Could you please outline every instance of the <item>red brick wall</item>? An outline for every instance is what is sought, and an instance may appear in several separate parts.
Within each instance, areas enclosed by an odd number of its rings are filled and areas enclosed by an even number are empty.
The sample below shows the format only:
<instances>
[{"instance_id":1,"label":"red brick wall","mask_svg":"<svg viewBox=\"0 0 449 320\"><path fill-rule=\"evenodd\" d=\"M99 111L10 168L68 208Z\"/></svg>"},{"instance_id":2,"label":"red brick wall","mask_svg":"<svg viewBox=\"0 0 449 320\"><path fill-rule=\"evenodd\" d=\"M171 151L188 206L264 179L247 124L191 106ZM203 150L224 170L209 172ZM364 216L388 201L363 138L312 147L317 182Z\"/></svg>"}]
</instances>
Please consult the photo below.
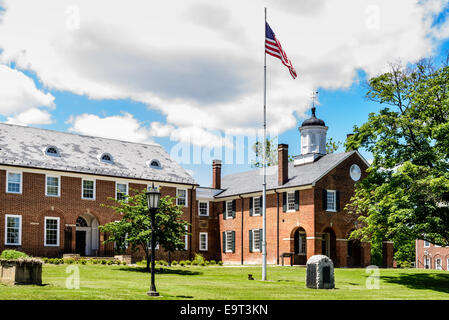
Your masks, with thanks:
<instances>
[{"instance_id":1,"label":"red brick wall","mask_svg":"<svg viewBox=\"0 0 449 320\"><path fill-rule=\"evenodd\" d=\"M85 213L89 213L97 218L100 226L112 221L121 220L121 215L117 214L114 210L101 206L101 204L115 204L107 198L115 196L115 181L96 179L96 200L89 200L81 199L82 182L81 178L62 175L60 181L60 197L45 197L45 174L23 172L22 194L14 194L6 193L6 171L0 169L0 251L5 250L5 214L22 215L22 246L7 246L9 248L23 251L34 256L44 256L55 257L63 255L65 244L64 229L66 225L75 225L77 217ZM190 223L190 208L192 204L193 229L192 236L189 237L189 249L193 244L193 253L189 250L176 252L171 258L176 260L189 259L198 249L198 232L204 230L198 224L196 192L188 188L188 207L184 208L182 218ZM44 247L44 216L60 217L60 247ZM212 231L217 228L216 217L211 209L210 222L206 228L209 232L209 251L204 254L208 257L216 258L216 252L217 242ZM100 232L99 255L113 255L113 244L103 244L104 235ZM162 196L168 195L176 197L176 187L163 186L161 190ZM141 190L146 188L146 184L129 183L129 189L131 194L133 189ZM157 259L167 259L167 253L161 248L157 253ZM134 253L134 259L139 259L144 256L143 252ZM75 248L75 240L73 234L71 247L73 252Z\"/></svg>"},{"instance_id":2,"label":"red brick wall","mask_svg":"<svg viewBox=\"0 0 449 320\"><path fill-rule=\"evenodd\" d=\"M449 258L449 247L438 247L433 244L430 244L430 247L424 247L424 240L416 240L416 268L424 269L425 258L429 258L431 262L430 268L434 270L436 265L435 260L440 258L443 271L444 270L449 270L448 260Z\"/></svg>"}]
</instances>

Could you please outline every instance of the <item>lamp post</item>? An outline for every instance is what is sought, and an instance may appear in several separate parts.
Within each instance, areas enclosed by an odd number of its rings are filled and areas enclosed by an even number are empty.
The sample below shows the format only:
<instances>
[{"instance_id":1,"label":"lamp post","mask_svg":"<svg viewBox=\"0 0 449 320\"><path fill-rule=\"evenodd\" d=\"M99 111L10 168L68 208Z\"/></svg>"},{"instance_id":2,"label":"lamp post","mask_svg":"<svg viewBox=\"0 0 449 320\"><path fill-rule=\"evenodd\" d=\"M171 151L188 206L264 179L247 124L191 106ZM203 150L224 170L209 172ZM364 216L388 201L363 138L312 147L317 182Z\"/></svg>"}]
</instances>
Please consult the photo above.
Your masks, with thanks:
<instances>
[{"instance_id":1,"label":"lamp post","mask_svg":"<svg viewBox=\"0 0 449 320\"><path fill-rule=\"evenodd\" d=\"M149 210L151 217L151 282L150 291L146 293L149 296L159 296L159 294L156 290L155 283L155 245L156 247L154 234L155 228L155 215L157 210L159 206L160 198L161 194L158 190L154 188L154 183L152 187L146 194L147 202Z\"/></svg>"}]
</instances>

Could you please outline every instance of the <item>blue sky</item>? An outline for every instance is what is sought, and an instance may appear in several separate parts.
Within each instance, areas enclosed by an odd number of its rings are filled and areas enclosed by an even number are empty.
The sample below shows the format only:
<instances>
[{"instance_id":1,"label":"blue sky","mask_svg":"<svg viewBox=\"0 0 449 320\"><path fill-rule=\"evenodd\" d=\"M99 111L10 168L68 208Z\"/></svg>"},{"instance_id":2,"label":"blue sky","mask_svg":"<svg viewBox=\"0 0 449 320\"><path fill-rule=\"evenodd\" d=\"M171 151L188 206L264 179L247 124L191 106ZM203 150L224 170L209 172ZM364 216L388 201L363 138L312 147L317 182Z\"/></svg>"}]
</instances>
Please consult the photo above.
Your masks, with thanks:
<instances>
[{"instance_id":1,"label":"blue sky","mask_svg":"<svg viewBox=\"0 0 449 320\"><path fill-rule=\"evenodd\" d=\"M193 148L211 148L226 142L224 132L254 141L254 129L262 129L263 65L263 39L255 40L263 35L261 16L253 14L264 9L258 1L248 1L237 13L231 2L182 1L174 9L167 5L149 6L133 0L124 7L116 1L93 4L85 0L55 2L44 0L38 5L21 0L2 0L3 18L0 22L0 82L0 121L38 127L147 143L158 142L170 153L182 142ZM268 56L268 125L274 131L280 131L278 142L289 144L290 155L300 154L298 125L310 115L310 97L314 87L319 89L318 117L324 120L329 128L328 137L343 142L354 126L364 124L370 112L378 111L380 106L365 99L366 88L361 84L369 77L383 72L389 62L411 63L421 58L432 56L437 60L449 53L449 7L445 1L436 0L418 1L399 0L394 2L357 0L338 3L330 0L292 2L282 1L264 1L269 8L270 24L299 74L296 80L291 79L287 69L277 60ZM204 162L200 164L181 163L202 186L209 186L211 182L211 166ZM224 164L223 173L227 174L251 169L250 160L245 156L245 164ZM371 154L361 152L368 160Z\"/></svg>"}]
</instances>

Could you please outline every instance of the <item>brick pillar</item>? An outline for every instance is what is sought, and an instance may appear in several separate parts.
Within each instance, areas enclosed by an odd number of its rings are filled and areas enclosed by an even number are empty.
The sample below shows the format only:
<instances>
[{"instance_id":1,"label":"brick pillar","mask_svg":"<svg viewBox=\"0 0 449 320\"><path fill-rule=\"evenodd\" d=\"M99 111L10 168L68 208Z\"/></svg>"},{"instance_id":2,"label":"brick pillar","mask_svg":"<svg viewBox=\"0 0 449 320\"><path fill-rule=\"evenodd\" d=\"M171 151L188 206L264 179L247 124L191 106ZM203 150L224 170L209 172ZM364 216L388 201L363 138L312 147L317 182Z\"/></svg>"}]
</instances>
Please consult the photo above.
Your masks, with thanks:
<instances>
[{"instance_id":1,"label":"brick pillar","mask_svg":"<svg viewBox=\"0 0 449 320\"><path fill-rule=\"evenodd\" d=\"M336 255L337 257L336 266L341 267L346 267L347 265L347 257L348 247L348 243L346 239L337 239L336 244Z\"/></svg>"},{"instance_id":2,"label":"brick pillar","mask_svg":"<svg viewBox=\"0 0 449 320\"><path fill-rule=\"evenodd\" d=\"M281 185L285 184L288 180L288 145L286 144L279 144L278 147L278 184Z\"/></svg>"},{"instance_id":3,"label":"brick pillar","mask_svg":"<svg viewBox=\"0 0 449 320\"><path fill-rule=\"evenodd\" d=\"M72 226L71 228L72 232L72 238L71 249L72 253L75 253L76 251L76 226Z\"/></svg>"},{"instance_id":4,"label":"brick pillar","mask_svg":"<svg viewBox=\"0 0 449 320\"><path fill-rule=\"evenodd\" d=\"M383 248L382 252L383 256L383 267L390 268L394 267L393 266L393 242L389 241L384 241L383 244Z\"/></svg>"},{"instance_id":5,"label":"brick pillar","mask_svg":"<svg viewBox=\"0 0 449 320\"><path fill-rule=\"evenodd\" d=\"M367 266L371 265L371 251L370 253L371 248L370 247L370 243L366 242L361 242L362 253L361 262L362 266Z\"/></svg>"},{"instance_id":6,"label":"brick pillar","mask_svg":"<svg viewBox=\"0 0 449 320\"><path fill-rule=\"evenodd\" d=\"M217 189L221 189L221 164L222 166L221 160L213 160L212 169L212 188Z\"/></svg>"}]
</instances>

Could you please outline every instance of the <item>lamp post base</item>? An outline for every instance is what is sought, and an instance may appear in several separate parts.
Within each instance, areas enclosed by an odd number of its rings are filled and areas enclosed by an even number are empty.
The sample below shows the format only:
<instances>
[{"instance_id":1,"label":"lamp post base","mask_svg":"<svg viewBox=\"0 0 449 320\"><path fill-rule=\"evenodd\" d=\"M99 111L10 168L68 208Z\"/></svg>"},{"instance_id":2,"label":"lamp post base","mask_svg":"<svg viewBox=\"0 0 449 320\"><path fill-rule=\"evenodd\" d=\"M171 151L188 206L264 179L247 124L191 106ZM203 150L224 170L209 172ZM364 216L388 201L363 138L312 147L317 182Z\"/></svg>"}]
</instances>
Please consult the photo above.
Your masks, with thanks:
<instances>
[{"instance_id":1,"label":"lamp post base","mask_svg":"<svg viewBox=\"0 0 449 320\"><path fill-rule=\"evenodd\" d=\"M159 296L159 293L156 291L150 291L146 293L148 294L146 295L151 296Z\"/></svg>"}]
</instances>

